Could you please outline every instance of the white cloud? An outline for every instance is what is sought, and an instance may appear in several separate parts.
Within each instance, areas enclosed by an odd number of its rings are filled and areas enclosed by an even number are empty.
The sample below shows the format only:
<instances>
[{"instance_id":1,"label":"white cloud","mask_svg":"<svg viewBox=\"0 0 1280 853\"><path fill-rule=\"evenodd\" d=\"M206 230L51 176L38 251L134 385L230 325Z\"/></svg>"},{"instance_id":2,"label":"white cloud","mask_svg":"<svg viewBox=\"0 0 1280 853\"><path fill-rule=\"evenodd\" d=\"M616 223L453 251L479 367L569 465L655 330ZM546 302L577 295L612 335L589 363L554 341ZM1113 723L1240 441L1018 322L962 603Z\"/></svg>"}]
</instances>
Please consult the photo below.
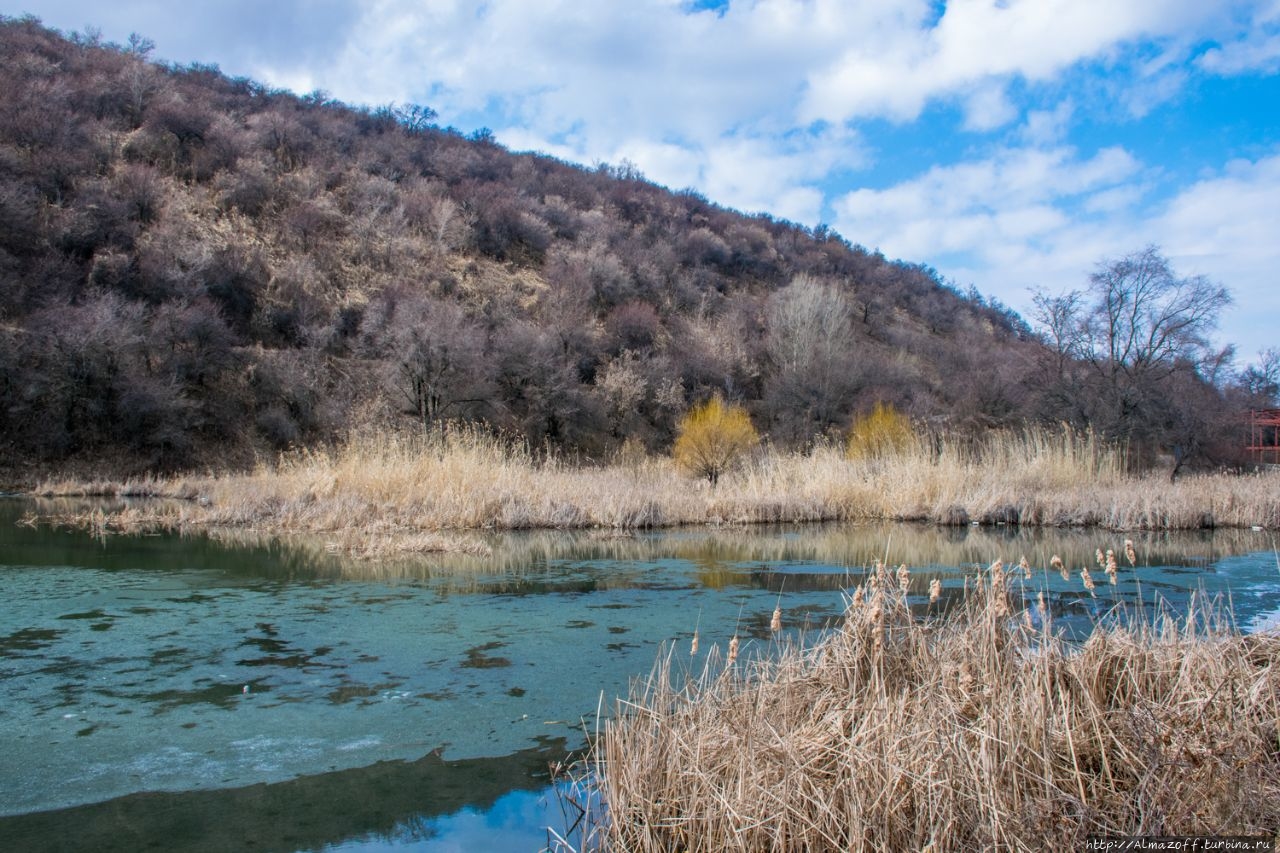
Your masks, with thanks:
<instances>
[{"instance_id":1,"label":"white cloud","mask_svg":"<svg viewBox=\"0 0 1280 853\"><path fill-rule=\"evenodd\" d=\"M1210 5L1178 0L1153 0L1143 3L1115 3L1110 0L962 0L950 3L934 27L927 26L928 8L914 2L911 16L901 16L896 23L907 24L876 40L857 40L830 66L812 75L802 116L836 122L873 114L903 121L915 118L930 99L953 96L988 78L1018 76L1031 80L1045 80L1082 61L1109 57L1127 42L1143 37L1159 38L1191 29L1217 13Z\"/></svg>"},{"instance_id":2,"label":"white cloud","mask_svg":"<svg viewBox=\"0 0 1280 853\"><path fill-rule=\"evenodd\" d=\"M1007 96L1003 86L996 83L980 86L967 97L965 113L965 129L973 131L989 131L1003 126L1017 118L1018 110Z\"/></svg>"},{"instance_id":3,"label":"white cloud","mask_svg":"<svg viewBox=\"0 0 1280 853\"><path fill-rule=\"evenodd\" d=\"M1255 9L1247 25L1238 37L1206 51L1198 60L1197 65L1208 71L1224 75L1232 75L1253 72L1274 73L1280 69L1280 0L1272 0Z\"/></svg>"},{"instance_id":4,"label":"white cloud","mask_svg":"<svg viewBox=\"0 0 1280 853\"><path fill-rule=\"evenodd\" d=\"M919 177L883 190L857 190L834 202L837 228L850 239L877 247L896 257L917 258L969 251L979 254L1001 243L1040 239L1067 227L1071 219L1062 205L1078 196L1106 190L1133 178L1140 167L1124 149L1106 149L1087 159L1080 159L1071 148L1061 147L1050 149L1025 148L1003 150L993 157L946 167L934 167Z\"/></svg>"},{"instance_id":5,"label":"white cloud","mask_svg":"<svg viewBox=\"0 0 1280 853\"><path fill-rule=\"evenodd\" d=\"M1074 104L1071 99L1062 100L1053 110L1029 110L1025 122L1018 135L1025 142L1035 146L1047 146L1059 144L1065 137L1075 110Z\"/></svg>"},{"instance_id":6,"label":"white cloud","mask_svg":"<svg viewBox=\"0 0 1280 853\"><path fill-rule=\"evenodd\" d=\"M1231 288L1237 300L1224 317L1225 338L1238 344L1240 354L1248 359L1266 347L1280 345L1280 289L1275 278L1280 267L1280 244L1276 240L1276 223L1280 221L1280 153L1257 160L1231 162L1221 174L1201 180L1180 193L1149 223L1149 231L1163 247L1183 274L1205 274Z\"/></svg>"},{"instance_id":7,"label":"white cloud","mask_svg":"<svg viewBox=\"0 0 1280 853\"><path fill-rule=\"evenodd\" d=\"M1084 160L1069 148L1007 150L994 157L936 169L884 190L857 190L836 202L838 230L852 241L880 248L886 255L931 263L944 275L979 288L1020 310L1029 308L1029 287L1042 287L1054 291L1080 287L1095 263L1155 242L1183 275L1203 274L1230 287L1237 303L1224 314L1222 341L1236 343L1242 356L1250 357L1265 347L1280 345L1280 289L1273 278L1280 267L1280 244L1275 239L1275 223L1280 221L1280 154L1230 164L1219 174L1206 176L1159 205L1140 206L1149 188L1150 170L1121 149L1108 149Z\"/></svg>"}]
</instances>

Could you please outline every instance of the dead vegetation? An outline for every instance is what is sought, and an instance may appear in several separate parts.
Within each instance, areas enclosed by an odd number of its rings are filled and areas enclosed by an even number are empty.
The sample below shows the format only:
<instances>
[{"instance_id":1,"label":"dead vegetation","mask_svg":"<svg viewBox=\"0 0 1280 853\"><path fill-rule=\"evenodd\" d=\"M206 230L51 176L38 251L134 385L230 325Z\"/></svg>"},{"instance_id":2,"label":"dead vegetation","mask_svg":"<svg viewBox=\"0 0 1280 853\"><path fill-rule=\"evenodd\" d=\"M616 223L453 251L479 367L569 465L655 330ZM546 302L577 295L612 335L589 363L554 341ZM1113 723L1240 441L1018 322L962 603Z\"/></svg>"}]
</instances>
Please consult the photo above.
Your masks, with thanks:
<instances>
[{"instance_id":1,"label":"dead vegetation","mask_svg":"<svg viewBox=\"0 0 1280 853\"><path fill-rule=\"evenodd\" d=\"M978 445L922 438L895 455L850 459L835 445L804 453L763 450L712 485L685 476L669 458L627 458L610 465L580 465L560 456L534 453L526 444L467 426L416 435L359 435L339 449L297 451L247 474L109 482L50 481L35 490L41 495L172 498L176 501L136 501L121 510L98 512L91 518L47 518L107 531L143 527L177 530L235 528L280 534L313 533L340 540L344 551L369 554L402 547L396 537L461 530L564 529L599 528L623 530L693 524L908 520L956 525L973 523L1100 527L1117 531L1280 526L1280 477L1276 474L1195 476L1170 484L1165 477L1125 475L1122 457L1088 434L1039 430L993 434Z\"/></svg>"},{"instance_id":2,"label":"dead vegetation","mask_svg":"<svg viewBox=\"0 0 1280 853\"><path fill-rule=\"evenodd\" d=\"M1280 636L1235 634L1220 610L1196 600L1188 614L1128 619L1099 625L1084 644L1070 645L1055 635L1043 598L1030 600L1033 618L1010 593L1000 563L969 582L963 601L943 616L932 602L927 619L914 618L905 598L911 575L879 568L849 599L844 626L810 648L783 644L735 663L713 647L696 677L673 649L607 723L577 782L591 808L583 846L614 850L1079 850L1088 835L1272 835L1280 823Z\"/></svg>"}]
</instances>

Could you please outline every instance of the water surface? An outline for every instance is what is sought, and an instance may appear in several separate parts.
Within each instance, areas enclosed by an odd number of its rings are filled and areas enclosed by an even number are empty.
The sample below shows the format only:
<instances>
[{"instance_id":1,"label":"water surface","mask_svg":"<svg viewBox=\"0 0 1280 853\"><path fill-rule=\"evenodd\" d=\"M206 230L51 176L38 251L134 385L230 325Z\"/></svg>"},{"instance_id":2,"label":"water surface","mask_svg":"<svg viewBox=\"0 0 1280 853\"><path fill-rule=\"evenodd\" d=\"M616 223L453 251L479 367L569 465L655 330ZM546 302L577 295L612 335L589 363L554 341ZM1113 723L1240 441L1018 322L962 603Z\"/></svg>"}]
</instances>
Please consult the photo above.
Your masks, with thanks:
<instances>
[{"instance_id":1,"label":"water surface","mask_svg":"<svg viewBox=\"0 0 1280 853\"><path fill-rule=\"evenodd\" d=\"M1242 627L1260 623L1280 609L1280 577L1269 534L1241 531L1134 536L1139 566L1123 565L1113 589L1093 563L1096 548L1122 550L1123 537L1098 532L909 526L699 529L632 535L545 532L488 536L489 557L453 555L378 563L345 560L328 552L322 538L284 543L167 535L106 537L15 525L31 504L10 499L0 508L0 849L538 849L547 843L546 825L561 822L561 805L548 792L548 766L579 747L631 678L646 675L664 646L688 661L688 641L696 625L704 650L739 632L747 652L768 652L770 612L780 603L788 637L813 638L840 617L845 590L878 558L912 565L915 598L922 607L930 578L943 577L947 597L959 594L965 577L999 557L1036 566L1027 590L1046 589L1064 628L1083 631L1117 600L1169 601L1176 609L1196 589L1227 596ZM1080 565L1093 566L1099 595L1085 594L1077 576ZM1056 553L1075 570L1069 582L1044 568Z\"/></svg>"}]
</instances>

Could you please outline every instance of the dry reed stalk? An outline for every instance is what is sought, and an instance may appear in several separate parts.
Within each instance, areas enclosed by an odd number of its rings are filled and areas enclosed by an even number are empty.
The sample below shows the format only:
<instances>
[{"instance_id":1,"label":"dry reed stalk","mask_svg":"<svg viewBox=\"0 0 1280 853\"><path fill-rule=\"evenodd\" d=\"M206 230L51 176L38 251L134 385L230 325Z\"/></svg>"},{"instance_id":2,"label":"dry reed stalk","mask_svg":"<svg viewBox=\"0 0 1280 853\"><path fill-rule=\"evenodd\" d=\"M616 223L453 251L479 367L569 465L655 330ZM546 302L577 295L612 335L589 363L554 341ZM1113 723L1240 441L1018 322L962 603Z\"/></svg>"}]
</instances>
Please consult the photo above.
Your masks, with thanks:
<instances>
[{"instance_id":1,"label":"dry reed stalk","mask_svg":"<svg viewBox=\"0 0 1280 853\"><path fill-rule=\"evenodd\" d=\"M1044 626L1030 633L996 618L994 585L968 592L949 618L919 622L896 587L877 590L878 629L866 609L850 610L846 629L826 636L815 648L780 647L775 658L729 669L713 658L698 676L680 675L667 655L606 726L588 763L593 783L609 805L605 850L868 850L1078 849L1089 835L1271 834L1280 823L1280 636L1235 634L1211 611L1194 610L1179 620L1166 613L1153 622L1099 628L1084 646L1067 645Z\"/></svg>"},{"instance_id":2,"label":"dry reed stalk","mask_svg":"<svg viewBox=\"0 0 1280 853\"><path fill-rule=\"evenodd\" d=\"M292 452L249 473L118 482L48 481L36 491L46 494L143 495L181 499L187 504L177 515L142 505L137 510L158 526L249 527L266 532L325 533L376 522L405 533L474 528L636 528L707 522L708 518L739 523L890 519L945 519L954 506L977 518L995 507L1013 506L1027 523L1135 529L1197 528L1211 514L1215 525L1280 527L1280 475L1186 477L1171 485L1156 478L1125 476L1123 456L1088 435L1031 429L1018 433L996 433L973 445L945 439L880 460L849 460L837 447L819 447L810 453L765 452L741 470L724 475L715 491L692 483L669 460L660 458L609 465L572 465L557 457L536 458L524 444L468 427L449 427L423 436L356 434L341 448Z\"/></svg>"},{"instance_id":3,"label":"dry reed stalk","mask_svg":"<svg viewBox=\"0 0 1280 853\"><path fill-rule=\"evenodd\" d=\"M1084 588L1089 592L1091 596L1095 595L1095 584L1087 567L1081 567L1081 578Z\"/></svg>"}]
</instances>

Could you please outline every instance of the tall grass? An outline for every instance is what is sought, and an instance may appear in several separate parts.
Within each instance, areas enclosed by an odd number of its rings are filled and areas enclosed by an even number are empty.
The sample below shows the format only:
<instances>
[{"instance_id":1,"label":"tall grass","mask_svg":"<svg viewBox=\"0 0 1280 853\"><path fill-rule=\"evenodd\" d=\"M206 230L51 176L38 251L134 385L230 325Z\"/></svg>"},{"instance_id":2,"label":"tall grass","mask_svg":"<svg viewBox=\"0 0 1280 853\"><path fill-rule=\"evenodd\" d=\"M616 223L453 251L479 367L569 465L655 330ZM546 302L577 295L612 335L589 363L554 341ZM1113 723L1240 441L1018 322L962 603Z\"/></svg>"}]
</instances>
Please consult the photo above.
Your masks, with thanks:
<instances>
[{"instance_id":1,"label":"tall grass","mask_svg":"<svg viewBox=\"0 0 1280 853\"><path fill-rule=\"evenodd\" d=\"M171 527L228 526L282 533L329 533L351 550L377 549L377 540L408 533L466 529L599 528L630 529L686 524L785 522L828 520L917 520L953 523L980 521L1099 526L1116 529L1183 529L1207 526L1280 526L1280 474L1187 477L1172 485L1163 476L1127 476L1123 456L1088 434L1040 429L991 434L978 443L922 438L897 453L850 460L839 446L821 446L805 454L764 449L713 485L685 476L670 459L658 456L604 465L578 464L477 429L456 426L424 435L362 434L337 449L297 451L247 473L109 483L47 482L38 493L158 496L185 499L178 506L134 507L132 519Z\"/></svg>"},{"instance_id":2,"label":"tall grass","mask_svg":"<svg viewBox=\"0 0 1280 853\"><path fill-rule=\"evenodd\" d=\"M1052 613L1033 630L1021 620L998 565L970 586L961 604L944 618L913 619L898 578L882 570L850 600L844 625L811 648L785 646L749 661L727 666L714 650L696 679L668 654L607 723L587 762L588 801L606 803L584 835L610 850L869 850L1080 849L1088 834L1275 834L1280 817L1280 636L1233 634L1219 611L1199 603L1181 620L1168 615L1099 627L1082 646L1069 646L1052 633Z\"/></svg>"}]
</instances>

